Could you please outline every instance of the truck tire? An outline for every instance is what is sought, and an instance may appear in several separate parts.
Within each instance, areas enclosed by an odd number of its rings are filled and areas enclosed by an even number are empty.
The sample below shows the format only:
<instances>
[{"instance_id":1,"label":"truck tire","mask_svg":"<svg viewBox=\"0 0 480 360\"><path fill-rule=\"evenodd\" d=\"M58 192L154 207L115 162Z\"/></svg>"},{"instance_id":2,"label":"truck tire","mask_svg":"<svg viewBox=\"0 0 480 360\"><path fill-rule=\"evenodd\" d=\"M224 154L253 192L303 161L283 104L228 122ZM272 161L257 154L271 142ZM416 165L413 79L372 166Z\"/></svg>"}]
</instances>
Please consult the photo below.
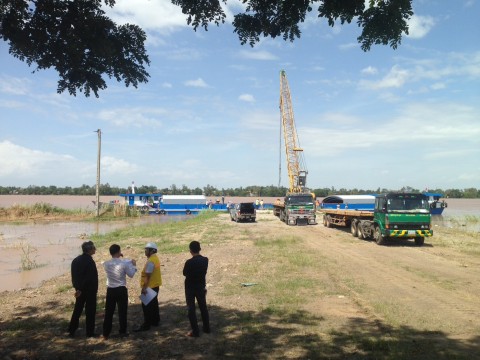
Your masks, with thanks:
<instances>
[{"instance_id":1,"label":"truck tire","mask_svg":"<svg viewBox=\"0 0 480 360\"><path fill-rule=\"evenodd\" d=\"M423 246L424 244L424 237L416 237L415 240L415 244L418 246Z\"/></svg>"},{"instance_id":2,"label":"truck tire","mask_svg":"<svg viewBox=\"0 0 480 360\"><path fill-rule=\"evenodd\" d=\"M322 221L324 226L326 227L327 226L326 219L326 215L323 215L323 220Z\"/></svg>"},{"instance_id":3,"label":"truck tire","mask_svg":"<svg viewBox=\"0 0 480 360\"><path fill-rule=\"evenodd\" d=\"M352 235L354 236L352 237L358 237L358 224L356 220L352 220L351 223L351 227L350 225Z\"/></svg>"},{"instance_id":4,"label":"truck tire","mask_svg":"<svg viewBox=\"0 0 480 360\"><path fill-rule=\"evenodd\" d=\"M360 223L359 225L358 223L357 228L358 238L362 240L365 240L366 238L364 231Z\"/></svg>"},{"instance_id":5,"label":"truck tire","mask_svg":"<svg viewBox=\"0 0 480 360\"><path fill-rule=\"evenodd\" d=\"M382 234L379 226L376 226L375 229L374 236L375 242L379 245L384 245L386 241L386 239Z\"/></svg>"},{"instance_id":6,"label":"truck tire","mask_svg":"<svg viewBox=\"0 0 480 360\"><path fill-rule=\"evenodd\" d=\"M330 215L327 215L326 218L326 226L327 228L331 228L332 227Z\"/></svg>"}]
</instances>

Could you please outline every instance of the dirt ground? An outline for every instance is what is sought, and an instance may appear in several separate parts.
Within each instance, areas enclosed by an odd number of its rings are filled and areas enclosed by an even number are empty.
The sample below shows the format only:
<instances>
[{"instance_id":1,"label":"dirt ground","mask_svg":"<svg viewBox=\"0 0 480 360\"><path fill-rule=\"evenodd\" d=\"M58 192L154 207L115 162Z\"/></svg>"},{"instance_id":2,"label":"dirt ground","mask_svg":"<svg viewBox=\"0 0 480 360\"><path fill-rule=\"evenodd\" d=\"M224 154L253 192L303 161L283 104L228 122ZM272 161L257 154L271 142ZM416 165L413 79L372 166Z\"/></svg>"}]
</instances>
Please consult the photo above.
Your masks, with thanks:
<instances>
[{"instance_id":1,"label":"dirt ground","mask_svg":"<svg viewBox=\"0 0 480 360\"><path fill-rule=\"evenodd\" d=\"M82 328L75 339L67 339L65 331L71 312L73 300L69 274L47 281L40 288L0 293L0 359L83 359L88 357L103 359L221 359L225 358L288 359L393 359L480 358L480 281L480 259L477 248L447 246L449 242L461 242L465 237L465 244L480 240L479 234L458 233L450 229L436 229L434 238L427 238L423 247L417 247L411 242L397 242L382 246L355 238L347 231L327 228L320 224L313 226L287 226L267 211L259 211L257 223L233 223L225 213L212 220L223 226L222 241L211 244L199 234L194 235L202 241L202 253L210 258L207 298L210 310L212 333L194 339L184 336L190 328L185 314L182 268L188 254L160 255L164 285L160 291L161 326L157 329L142 333L132 333L126 340L113 336L107 341L96 339L86 340ZM309 322L290 316L287 320L267 315L250 287L242 287L240 283L257 282L256 278L244 278L242 274L245 265L260 262L255 241L266 236L290 236L302 238L300 245L319 261L315 276L322 291L312 288L312 297L306 297L300 310L308 314ZM130 330L141 322L141 308L135 292L138 278L128 284L130 290L129 325ZM105 277L100 262L108 258L105 252L95 254L100 278L99 300L105 293ZM139 250L128 248L124 250L125 257L137 257L140 267L144 260ZM244 320L252 317L263 323L260 330L244 327ZM409 349L408 355L391 355L394 348ZM103 311L97 313L97 332L101 333ZM114 333L118 326L114 317Z\"/></svg>"}]
</instances>

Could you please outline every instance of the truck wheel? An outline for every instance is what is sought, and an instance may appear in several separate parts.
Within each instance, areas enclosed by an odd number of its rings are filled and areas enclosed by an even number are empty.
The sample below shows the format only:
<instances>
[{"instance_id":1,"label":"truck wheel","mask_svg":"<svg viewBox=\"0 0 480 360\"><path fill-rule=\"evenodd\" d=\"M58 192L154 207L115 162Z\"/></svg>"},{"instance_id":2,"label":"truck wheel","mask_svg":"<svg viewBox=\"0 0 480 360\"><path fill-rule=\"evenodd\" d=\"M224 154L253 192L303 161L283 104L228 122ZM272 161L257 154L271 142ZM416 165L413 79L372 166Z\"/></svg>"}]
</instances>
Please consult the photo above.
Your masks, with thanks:
<instances>
[{"instance_id":1,"label":"truck wheel","mask_svg":"<svg viewBox=\"0 0 480 360\"><path fill-rule=\"evenodd\" d=\"M415 244L418 246L422 246L424 243L424 237L416 237L415 240Z\"/></svg>"},{"instance_id":2,"label":"truck wheel","mask_svg":"<svg viewBox=\"0 0 480 360\"><path fill-rule=\"evenodd\" d=\"M328 214L326 217L326 226L327 228L331 228L332 227L331 220L330 216Z\"/></svg>"},{"instance_id":3,"label":"truck wheel","mask_svg":"<svg viewBox=\"0 0 480 360\"><path fill-rule=\"evenodd\" d=\"M366 239L366 237L361 225L359 223L357 226L358 238L362 240Z\"/></svg>"},{"instance_id":4,"label":"truck wheel","mask_svg":"<svg viewBox=\"0 0 480 360\"><path fill-rule=\"evenodd\" d=\"M326 215L323 216L323 221L322 221L324 226L326 227L327 225L326 219Z\"/></svg>"},{"instance_id":5,"label":"truck wheel","mask_svg":"<svg viewBox=\"0 0 480 360\"><path fill-rule=\"evenodd\" d=\"M376 242L378 245L382 245L385 244L386 240L386 239L382 234L379 226L376 226L375 229L374 237Z\"/></svg>"},{"instance_id":6,"label":"truck wheel","mask_svg":"<svg viewBox=\"0 0 480 360\"><path fill-rule=\"evenodd\" d=\"M353 236L354 237L358 237L358 224L356 220L352 220L351 223L351 232Z\"/></svg>"}]
</instances>

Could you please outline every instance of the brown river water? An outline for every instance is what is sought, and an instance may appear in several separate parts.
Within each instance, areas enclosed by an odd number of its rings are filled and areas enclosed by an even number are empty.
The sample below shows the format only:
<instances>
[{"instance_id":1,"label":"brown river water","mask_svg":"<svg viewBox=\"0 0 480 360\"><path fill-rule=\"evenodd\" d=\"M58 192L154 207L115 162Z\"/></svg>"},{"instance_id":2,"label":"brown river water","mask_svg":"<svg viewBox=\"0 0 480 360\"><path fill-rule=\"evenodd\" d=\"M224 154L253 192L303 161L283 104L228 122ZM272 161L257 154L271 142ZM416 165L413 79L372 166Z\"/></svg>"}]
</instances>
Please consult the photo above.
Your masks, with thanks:
<instances>
[{"instance_id":1,"label":"brown river water","mask_svg":"<svg viewBox=\"0 0 480 360\"><path fill-rule=\"evenodd\" d=\"M131 226L152 222L182 221L188 216L166 216L150 215L137 219L108 222L66 222L58 221L18 224L0 223L0 291L9 291L24 288L33 288L38 286L41 282L69 271L71 260L81 252L80 247L82 243L88 239L90 234L103 234L116 229ZM93 196L70 196L64 195L52 196L0 195L0 208L10 207L15 204L24 205L31 205L37 203L47 203L66 209L85 209L94 211ZM436 216L432 218L433 226L458 226L458 218L465 230L480 232L480 223L469 224L462 220L469 216L480 217L480 199L447 199L448 206L442 216ZM38 266L31 270L22 270L22 259L29 258ZM242 202L255 201L255 198L228 198L224 201ZM102 196L99 201L106 202L119 199L119 196ZM272 203L277 198L264 198L265 203Z\"/></svg>"}]
</instances>

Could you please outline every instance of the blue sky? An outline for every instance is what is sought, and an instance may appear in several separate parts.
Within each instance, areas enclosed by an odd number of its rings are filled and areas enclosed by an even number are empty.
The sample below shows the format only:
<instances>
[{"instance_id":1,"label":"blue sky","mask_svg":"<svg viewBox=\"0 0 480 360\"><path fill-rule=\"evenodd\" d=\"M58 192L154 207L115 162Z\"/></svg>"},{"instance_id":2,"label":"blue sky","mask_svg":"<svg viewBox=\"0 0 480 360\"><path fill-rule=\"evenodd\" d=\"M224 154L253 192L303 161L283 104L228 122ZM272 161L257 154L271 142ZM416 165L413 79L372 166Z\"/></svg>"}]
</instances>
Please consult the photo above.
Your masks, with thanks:
<instances>
[{"instance_id":1,"label":"blue sky","mask_svg":"<svg viewBox=\"0 0 480 360\"><path fill-rule=\"evenodd\" d=\"M50 185L63 186L94 185L96 181L97 129L102 129L101 183L126 187L133 181L138 185L203 187L208 184L221 188L255 185L279 185L279 72L284 68L289 82L297 130L309 173L307 184L310 188L398 189L406 185L418 188L480 188L480 49L479 0L440 1L428 0L413 1L415 15L411 22L410 35L405 37L397 50L377 45L365 54L355 40L360 33L356 23L328 28L326 21L310 16L302 26L302 37L292 43L277 39L263 39L253 48L241 45L230 24L193 32L179 9L165 0L117 0L117 6L108 13L119 22L138 23L148 34L147 46L151 62L149 82L135 89L110 80L99 98L56 94L57 76L53 71L42 71L32 74L32 68L10 56L5 42L0 42L0 186ZM229 0L228 19L241 8L238 2ZM283 148L281 185L288 186Z\"/></svg>"}]
</instances>

